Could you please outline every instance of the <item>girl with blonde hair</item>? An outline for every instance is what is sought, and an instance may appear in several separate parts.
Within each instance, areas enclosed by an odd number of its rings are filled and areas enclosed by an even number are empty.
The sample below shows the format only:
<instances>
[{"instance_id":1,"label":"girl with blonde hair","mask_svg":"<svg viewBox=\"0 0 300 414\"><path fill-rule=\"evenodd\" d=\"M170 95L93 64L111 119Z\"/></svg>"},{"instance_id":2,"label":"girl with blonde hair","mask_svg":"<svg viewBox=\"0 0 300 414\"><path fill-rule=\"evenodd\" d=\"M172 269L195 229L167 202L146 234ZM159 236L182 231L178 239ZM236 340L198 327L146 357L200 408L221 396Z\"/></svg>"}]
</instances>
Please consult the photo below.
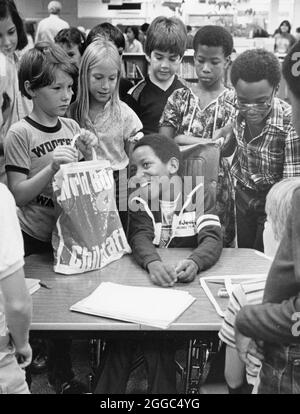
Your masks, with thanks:
<instances>
[{"instance_id":1,"label":"girl with blonde hair","mask_svg":"<svg viewBox=\"0 0 300 414\"><path fill-rule=\"evenodd\" d=\"M119 99L119 85L121 70L121 59L115 44L102 36L89 45L83 54L79 71L79 81L77 98L70 108L69 115L78 122L80 126L90 130L95 133L98 139L98 143L95 147L98 159L104 159L110 161L116 183L116 198L123 226L127 226L127 189L119 187L120 175L125 176L129 160L128 154L129 143L142 137L142 123L132 109Z\"/></svg>"}]
</instances>

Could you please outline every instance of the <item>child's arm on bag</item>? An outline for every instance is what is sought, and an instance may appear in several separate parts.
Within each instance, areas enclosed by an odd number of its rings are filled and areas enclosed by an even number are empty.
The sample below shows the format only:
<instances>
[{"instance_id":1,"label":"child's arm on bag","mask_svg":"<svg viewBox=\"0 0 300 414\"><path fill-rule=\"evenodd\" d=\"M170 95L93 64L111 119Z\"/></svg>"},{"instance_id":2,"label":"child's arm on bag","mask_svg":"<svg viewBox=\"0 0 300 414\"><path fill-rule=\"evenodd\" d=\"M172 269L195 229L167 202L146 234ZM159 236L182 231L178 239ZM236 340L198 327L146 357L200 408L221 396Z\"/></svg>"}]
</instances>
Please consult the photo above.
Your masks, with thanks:
<instances>
[{"instance_id":1,"label":"child's arm on bag","mask_svg":"<svg viewBox=\"0 0 300 414\"><path fill-rule=\"evenodd\" d=\"M54 175L59 169L61 164L64 164L77 161L78 153L76 149L69 146L57 146L52 154L53 158L51 163L29 179L28 174L11 169L7 171L8 182L8 186L14 197L18 206L24 206L40 194L45 187L52 179Z\"/></svg>"},{"instance_id":2,"label":"child's arm on bag","mask_svg":"<svg viewBox=\"0 0 300 414\"><path fill-rule=\"evenodd\" d=\"M98 139L96 135L92 132L86 129L82 128L81 127L80 134L80 135L77 140L77 146L78 148L82 154L85 160L92 160L93 156L92 152L92 148L96 146L98 142Z\"/></svg>"}]
</instances>

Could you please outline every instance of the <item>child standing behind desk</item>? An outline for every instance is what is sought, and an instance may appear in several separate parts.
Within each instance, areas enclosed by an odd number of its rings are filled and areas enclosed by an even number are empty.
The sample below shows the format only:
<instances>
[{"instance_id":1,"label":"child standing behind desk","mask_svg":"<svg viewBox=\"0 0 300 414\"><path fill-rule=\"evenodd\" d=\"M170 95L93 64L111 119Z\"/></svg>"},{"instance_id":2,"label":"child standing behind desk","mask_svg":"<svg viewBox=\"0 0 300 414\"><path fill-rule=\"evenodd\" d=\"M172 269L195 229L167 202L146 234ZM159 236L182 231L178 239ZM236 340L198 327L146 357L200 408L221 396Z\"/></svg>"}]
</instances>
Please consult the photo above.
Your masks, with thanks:
<instances>
[{"instance_id":1,"label":"child standing behind desk","mask_svg":"<svg viewBox=\"0 0 300 414\"><path fill-rule=\"evenodd\" d=\"M135 146L132 155L132 164L136 169L136 174L133 179L136 184L140 186L137 191L138 196L131 195L131 206L134 202L134 209L130 211L129 230L129 240L135 260L149 273L149 278L154 284L165 287L172 287L177 282L191 282L196 276L200 272L211 267L219 259L222 249L221 223L215 212L214 195L210 188L205 195L201 183L193 189L196 201L192 204L192 198L185 194L180 176L183 168L179 148L173 140L159 134L144 136ZM109 341L106 346L103 363L100 367L99 378L96 386L95 393L125 393L127 383L134 356L136 351L141 351L145 359L148 376L148 394L176 394L176 377L175 358L176 344L173 340L166 337L155 337L145 334L144 338ZM178 263L174 260L174 267L164 263L157 252L155 247L194 247L193 252L184 260ZM159 182L163 177L165 185L169 185L170 191L162 191ZM149 205L158 205L158 211L150 210ZM180 185L172 187L170 183L173 178Z\"/></svg>"},{"instance_id":2,"label":"child standing behind desk","mask_svg":"<svg viewBox=\"0 0 300 414\"><path fill-rule=\"evenodd\" d=\"M119 83L121 72L121 58L115 45L104 37L92 42L86 49L82 58L79 75L79 86L77 98L70 108L70 116L74 119L83 127L95 133L97 137L96 151L98 159L109 160L114 173L117 191L116 196L117 205L123 226L126 230L127 224L127 168L129 161L128 154L130 142L139 139L143 134L139 132L142 128L142 124L138 117L128 105L119 99ZM121 204L121 200L125 202L123 207ZM125 176L125 181L119 178Z\"/></svg>"},{"instance_id":3,"label":"child standing behind desk","mask_svg":"<svg viewBox=\"0 0 300 414\"><path fill-rule=\"evenodd\" d=\"M214 26L206 26L198 30L194 38L194 60L198 83L191 89L187 88L177 89L169 98L160 121L160 133L172 138L180 145L195 144L199 142L199 138L210 140L217 138L219 130L232 121L235 114L235 110L232 104L232 92L224 86L224 79L225 69L229 64L233 46L233 39L229 32L222 27ZM217 210L222 226L224 247L230 247L234 241L235 233L233 190L233 185L231 180L229 162L222 156L220 163L217 197Z\"/></svg>"},{"instance_id":4,"label":"child standing behind desk","mask_svg":"<svg viewBox=\"0 0 300 414\"><path fill-rule=\"evenodd\" d=\"M63 117L70 103L72 95L73 76L76 72L76 67L72 64L64 51L57 45L44 42L38 44L24 54L21 60L19 72L19 80L21 93L33 101L33 110L29 116L14 124L9 130L5 150L5 161L9 187L19 207L18 213L24 241L25 255L52 251L51 238L57 216L57 212L54 208L52 182L53 177L62 164L78 161L78 151L70 145L74 135L81 134L77 142L81 152L87 160L91 158L91 145L95 144L96 137L88 131L80 129L79 125L74 121ZM63 340L53 340L49 351L48 366L49 380L54 387L57 393L76 392L77 386L72 370L69 349L70 344Z\"/></svg>"},{"instance_id":5,"label":"child standing behind desk","mask_svg":"<svg viewBox=\"0 0 300 414\"><path fill-rule=\"evenodd\" d=\"M149 74L128 92L125 101L136 113L139 117L143 124L143 132L146 134L157 133L159 128L159 120L169 97L175 90L183 87L182 83L178 78L176 74L183 57L186 47L187 35L185 26L180 19L174 17L168 18L161 16L153 20L147 32L147 37L145 45L145 50L146 58L150 65Z\"/></svg>"},{"instance_id":6,"label":"child standing behind desk","mask_svg":"<svg viewBox=\"0 0 300 414\"><path fill-rule=\"evenodd\" d=\"M31 347L28 342L32 308L31 299L26 287L23 268L24 261L23 257L24 253L22 237L16 211L16 206L13 197L5 185L0 183L0 217L1 225L0 248L0 394L28 394L29 392L25 379L25 373L22 368L24 368L30 364L32 355Z\"/></svg>"}]
</instances>

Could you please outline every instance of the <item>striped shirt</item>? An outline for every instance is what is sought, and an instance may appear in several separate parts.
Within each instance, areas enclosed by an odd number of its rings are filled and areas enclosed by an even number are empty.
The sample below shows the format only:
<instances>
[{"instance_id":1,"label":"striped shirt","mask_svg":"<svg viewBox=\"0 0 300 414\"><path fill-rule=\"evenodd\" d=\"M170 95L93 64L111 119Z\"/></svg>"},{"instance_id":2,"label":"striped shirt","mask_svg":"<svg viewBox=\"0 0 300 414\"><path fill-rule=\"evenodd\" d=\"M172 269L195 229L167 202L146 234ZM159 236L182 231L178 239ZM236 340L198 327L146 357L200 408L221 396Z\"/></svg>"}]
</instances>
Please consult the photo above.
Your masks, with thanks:
<instances>
[{"instance_id":1,"label":"striped shirt","mask_svg":"<svg viewBox=\"0 0 300 414\"><path fill-rule=\"evenodd\" d=\"M291 107L286 103L278 98L274 98L273 108L260 135L247 142L244 136L246 125L245 120L239 115L236 117L233 128L237 143L237 147L233 161L231 171L232 174L240 183L248 188L259 191L268 189L283 178L300 175L300 140L292 124Z\"/></svg>"},{"instance_id":2,"label":"striped shirt","mask_svg":"<svg viewBox=\"0 0 300 414\"><path fill-rule=\"evenodd\" d=\"M253 305L262 303L265 285L266 281L251 281L239 284L234 287L232 294L222 325L219 335L220 339L227 345L233 348L236 348L235 339L235 322L236 316L242 307L246 305ZM248 354L248 356L256 367L254 368L246 367L247 380L249 384L254 385L261 366L260 361Z\"/></svg>"}]
</instances>

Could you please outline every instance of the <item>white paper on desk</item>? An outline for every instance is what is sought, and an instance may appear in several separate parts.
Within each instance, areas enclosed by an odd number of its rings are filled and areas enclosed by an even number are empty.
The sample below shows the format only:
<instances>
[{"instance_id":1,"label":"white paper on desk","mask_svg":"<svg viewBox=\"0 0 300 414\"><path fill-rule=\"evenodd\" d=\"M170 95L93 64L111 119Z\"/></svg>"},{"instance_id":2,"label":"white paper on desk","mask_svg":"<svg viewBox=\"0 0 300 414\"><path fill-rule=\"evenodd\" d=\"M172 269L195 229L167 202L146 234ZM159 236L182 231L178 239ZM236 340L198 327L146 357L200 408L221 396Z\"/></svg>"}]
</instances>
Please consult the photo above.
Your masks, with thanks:
<instances>
[{"instance_id":1,"label":"white paper on desk","mask_svg":"<svg viewBox=\"0 0 300 414\"><path fill-rule=\"evenodd\" d=\"M37 291L40 287L40 279L25 278L25 280L26 286L30 294L32 294Z\"/></svg>"},{"instance_id":2,"label":"white paper on desk","mask_svg":"<svg viewBox=\"0 0 300 414\"><path fill-rule=\"evenodd\" d=\"M142 324L165 329L191 305L196 300L188 292L179 290L161 288L141 287L129 286L107 282L102 282L91 295L71 306L70 310L100 316Z\"/></svg>"},{"instance_id":3,"label":"white paper on desk","mask_svg":"<svg viewBox=\"0 0 300 414\"><path fill-rule=\"evenodd\" d=\"M232 290L235 284L240 283L251 283L249 282L257 283L261 286L265 282L267 278L267 274L245 274L243 275L231 275L204 277L200 277L199 281L201 286L217 312L221 317L225 317L225 312L221 308L217 300L210 289L208 285L209 282L219 282L224 285L230 297L232 297Z\"/></svg>"}]
</instances>

